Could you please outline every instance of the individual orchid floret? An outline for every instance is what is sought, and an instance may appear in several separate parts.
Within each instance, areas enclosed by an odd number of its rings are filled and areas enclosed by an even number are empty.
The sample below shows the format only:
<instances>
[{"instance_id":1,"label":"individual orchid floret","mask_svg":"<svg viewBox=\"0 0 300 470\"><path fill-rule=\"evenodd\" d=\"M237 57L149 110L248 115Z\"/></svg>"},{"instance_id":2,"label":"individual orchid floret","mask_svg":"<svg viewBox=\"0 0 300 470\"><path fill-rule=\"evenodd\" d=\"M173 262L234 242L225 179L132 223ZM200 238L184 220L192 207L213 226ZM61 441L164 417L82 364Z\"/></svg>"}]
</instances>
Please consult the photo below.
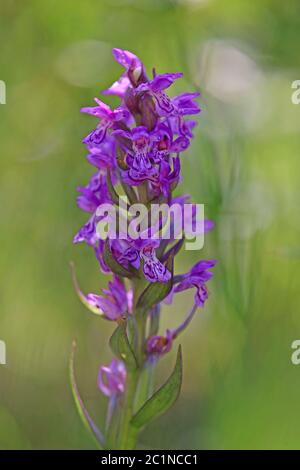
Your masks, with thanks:
<instances>
[{"instance_id":1,"label":"individual orchid floret","mask_svg":"<svg viewBox=\"0 0 300 470\"><path fill-rule=\"evenodd\" d=\"M213 277L213 273L208 270L215 266L217 260L202 260L197 263L190 271L182 276L180 282L174 287L173 292L175 293L179 292L195 287L196 291L194 299L195 299L195 304L199 307L203 307L205 302L208 297L208 293L206 283Z\"/></svg>"},{"instance_id":2,"label":"individual orchid floret","mask_svg":"<svg viewBox=\"0 0 300 470\"><path fill-rule=\"evenodd\" d=\"M201 111L198 105L194 100L200 96L200 93L196 92L198 93L183 93L173 98L172 99L172 103L175 108L178 112L174 114L177 114L180 116L197 114Z\"/></svg>"},{"instance_id":3,"label":"individual orchid floret","mask_svg":"<svg viewBox=\"0 0 300 470\"><path fill-rule=\"evenodd\" d=\"M128 314L132 313L132 290L126 291L124 284L117 275L113 275L113 281L108 282L108 289L102 289L103 295L89 294L86 297L87 302L94 308L98 309L103 314L106 319L115 321L122 318Z\"/></svg>"},{"instance_id":4,"label":"individual orchid floret","mask_svg":"<svg viewBox=\"0 0 300 470\"><path fill-rule=\"evenodd\" d=\"M136 178L144 177L141 179L144 179L156 173L156 171L152 164L150 160L151 139L147 130L144 126L140 126L131 130L131 132L120 130L115 131L113 134L119 137L122 137L126 139L131 142L132 150L128 150L125 159L126 163L129 167L129 177Z\"/></svg>"},{"instance_id":5,"label":"individual orchid floret","mask_svg":"<svg viewBox=\"0 0 300 470\"><path fill-rule=\"evenodd\" d=\"M87 156L87 159L89 163L97 168L104 174L105 174L107 170L114 173L116 168L116 143L114 138L107 135L105 140L99 148L99 146L89 145L87 147L89 152Z\"/></svg>"},{"instance_id":6,"label":"individual orchid floret","mask_svg":"<svg viewBox=\"0 0 300 470\"><path fill-rule=\"evenodd\" d=\"M167 159L171 153L179 153L187 149L189 145L189 139L183 136L179 136L177 139L173 140L173 134L170 127L165 124L161 123L157 127L157 128L152 134L151 158L157 163Z\"/></svg>"},{"instance_id":7,"label":"individual orchid floret","mask_svg":"<svg viewBox=\"0 0 300 470\"><path fill-rule=\"evenodd\" d=\"M143 273L146 279L151 282L166 282L171 279L171 274L163 263L156 257L156 248L160 245L160 240L139 239L135 240L113 240L111 243L112 252L119 263L128 269L130 265L139 270L140 265L140 261L142 261L142 265Z\"/></svg>"},{"instance_id":8,"label":"individual orchid floret","mask_svg":"<svg viewBox=\"0 0 300 470\"><path fill-rule=\"evenodd\" d=\"M95 214L93 214L90 218L79 230L76 234L73 239L73 243L77 244L78 243L85 242L89 245L93 247L95 246L99 238L96 229L97 222L97 218Z\"/></svg>"},{"instance_id":9,"label":"individual orchid floret","mask_svg":"<svg viewBox=\"0 0 300 470\"><path fill-rule=\"evenodd\" d=\"M131 85L135 87L144 81L146 81L146 76L143 64L138 57L134 54L128 51L116 48L113 49L113 54L117 62L125 68L126 72L121 76L119 80L115 82L112 86L103 92L103 94L114 94L123 98L129 86Z\"/></svg>"},{"instance_id":10,"label":"individual orchid floret","mask_svg":"<svg viewBox=\"0 0 300 470\"><path fill-rule=\"evenodd\" d=\"M182 77L184 75L181 73L167 73L165 74L157 75L154 79L142 84L137 88L136 92L147 92L151 94L155 100L156 104L157 113L161 116L169 116L174 115L176 110L175 106L172 101L167 95L164 90L168 88L173 84L175 80Z\"/></svg>"},{"instance_id":11,"label":"individual orchid floret","mask_svg":"<svg viewBox=\"0 0 300 470\"><path fill-rule=\"evenodd\" d=\"M73 279L75 288L79 298L82 302L91 312L102 316L106 319L112 321L117 321L132 313L132 306L133 298L131 288L127 291L124 284L118 276L114 275L113 280L108 283L108 289L102 289L103 296L91 293L84 295L78 284L73 267Z\"/></svg>"},{"instance_id":12,"label":"individual orchid floret","mask_svg":"<svg viewBox=\"0 0 300 470\"><path fill-rule=\"evenodd\" d=\"M105 366L101 366L99 370L97 383L100 390L105 396L110 397L120 395L124 393L126 384L126 368L123 362L117 359L113 359L109 365Z\"/></svg>"},{"instance_id":13,"label":"individual orchid floret","mask_svg":"<svg viewBox=\"0 0 300 470\"><path fill-rule=\"evenodd\" d=\"M136 87L139 80L146 80L146 77L144 67L140 59L134 54L129 51L116 48L113 49L113 54L117 62L125 68L131 82Z\"/></svg>"},{"instance_id":14,"label":"individual orchid floret","mask_svg":"<svg viewBox=\"0 0 300 470\"><path fill-rule=\"evenodd\" d=\"M183 116L177 115L179 116L173 116L168 118L168 121L173 134L181 136L190 139L194 137L193 133L193 129L198 125L197 121L193 120L186 119L185 120Z\"/></svg>"},{"instance_id":15,"label":"individual orchid floret","mask_svg":"<svg viewBox=\"0 0 300 470\"><path fill-rule=\"evenodd\" d=\"M160 170L157 176L151 183L151 187L154 193L158 196L161 192L165 197L168 197L171 190L175 189L179 181L180 177L180 170L181 166L179 157L177 157L172 159L173 167L166 161L162 161L160 165Z\"/></svg>"},{"instance_id":16,"label":"individual orchid floret","mask_svg":"<svg viewBox=\"0 0 300 470\"><path fill-rule=\"evenodd\" d=\"M111 111L110 107L97 98L95 98L95 102L99 105L95 107L85 107L81 109L81 112L89 114L96 117L100 119L100 121L98 125L88 136L83 139L83 143L90 145L100 145L104 140L106 136L108 129L113 128L117 121L118 122L129 117L128 111L121 107Z\"/></svg>"},{"instance_id":17,"label":"individual orchid floret","mask_svg":"<svg viewBox=\"0 0 300 470\"><path fill-rule=\"evenodd\" d=\"M77 191L81 194L77 198L77 203L78 207L87 212L94 213L97 209L100 204L111 203L112 201L110 195L108 191L106 180L106 176L100 172L98 172L92 176L87 186L78 186Z\"/></svg>"},{"instance_id":18,"label":"individual orchid floret","mask_svg":"<svg viewBox=\"0 0 300 470\"><path fill-rule=\"evenodd\" d=\"M151 282L164 282L162 283L168 282L171 278L171 274L168 270L164 264L159 261L156 255L155 249L159 244L155 241L151 241L153 242L148 242L141 248L140 255L143 262L143 272L147 280Z\"/></svg>"}]
</instances>

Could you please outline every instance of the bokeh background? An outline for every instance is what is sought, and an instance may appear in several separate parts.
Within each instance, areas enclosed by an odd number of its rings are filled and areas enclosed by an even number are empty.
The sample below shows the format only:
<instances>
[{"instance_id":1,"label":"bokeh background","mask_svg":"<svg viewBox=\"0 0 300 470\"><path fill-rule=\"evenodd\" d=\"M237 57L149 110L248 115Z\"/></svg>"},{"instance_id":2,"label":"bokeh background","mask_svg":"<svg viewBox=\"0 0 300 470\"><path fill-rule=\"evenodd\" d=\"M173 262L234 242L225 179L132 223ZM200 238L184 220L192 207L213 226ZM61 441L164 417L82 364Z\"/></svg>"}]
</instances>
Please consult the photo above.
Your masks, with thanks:
<instances>
[{"instance_id":1,"label":"bokeh background","mask_svg":"<svg viewBox=\"0 0 300 470\"><path fill-rule=\"evenodd\" d=\"M115 80L122 70L111 57L111 47L130 49L142 58L149 71L154 65L158 72L184 71L185 76L171 91L200 90L202 110L193 145L183 157L184 191L191 193L195 202L206 203L206 215L215 220L217 229L208 235L202 253L184 252L177 263L177 271L185 270L198 256L218 258L219 262L210 289L210 300L181 339L184 351L184 385L181 397L169 413L152 424L141 436L141 445L147 448L180 449L300 448L300 368L291 363L291 341L300 338L299 285L299 233L300 107L291 103L291 82L300 78L300 1L262 0L87 0L82 2L67 0L0 0L0 78L7 84L7 105L0 105L0 215L0 338L7 344L7 365L0 367L0 449L94 449L94 444L82 425L74 407L68 380L68 361L72 339L78 338L76 366L81 393L91 413L101 426L107 401L96 388L98 366L111 360L107 342L113 325L91 316L78 301L71 283L69 260L75 261L80 282L85 292L95 292L106 284L89 247L72 245L72 237L87 218L75 205L76 185L85 184L93 170L87 163L81 140L94 125L93 119L79 113L80 106L92 105L92 99ZM174 305L163 310L163 328L178 324L192 300L191 293L178 296ZM170 372L175 352L161 361L157 384ZM108 102L114 106L117 101L109 97Z\"/></svg>"}]
</instances>

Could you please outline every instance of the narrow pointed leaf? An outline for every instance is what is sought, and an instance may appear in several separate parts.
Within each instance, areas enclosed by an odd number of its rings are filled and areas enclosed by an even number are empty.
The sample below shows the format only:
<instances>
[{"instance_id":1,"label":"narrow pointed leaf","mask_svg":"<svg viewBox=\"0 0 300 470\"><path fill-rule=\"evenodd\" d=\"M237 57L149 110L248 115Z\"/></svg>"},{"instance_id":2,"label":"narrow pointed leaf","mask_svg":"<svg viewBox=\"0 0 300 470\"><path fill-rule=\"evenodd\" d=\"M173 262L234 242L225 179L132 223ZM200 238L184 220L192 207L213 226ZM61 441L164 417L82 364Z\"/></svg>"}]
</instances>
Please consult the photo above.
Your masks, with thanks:
<instances>
[{"instance_id":1,"label":"narrow pointed leaf","mask_svg":"<svg viewBox=\"0 0 300 470\"><path fill-rule=\"evenodd\" d=\"M137 363L136 358L132 349L129 342L126 329L126 323L124 322L119 325L116 329L112 335L110 339L110 346L113 352L119 359L123 360L129 369L133 369L137 367Z\"/></svg>"},{"instance_id":2,"label":"narrow pointed leaf","mask_svg":"<svg viewBox=\"0 0 300 470\"><path fill-rule=\"evenodd\" d=\"M183 237L175 243L163 256L162 259L163 263L166 259L168 259L171 254L173 254L174 257L178 254L182 247L184 243L185 239L185 237Z\"/></svg>"},{"instance_id":3,"label":"narrow pointed leaf","mask_svg":"<svg viewBox=\"0 0 300 470\"><path fill-rule=\"evenodd\" d=\"M104 437L103 435L90 416L84 404L79 392L76 380L75 373L74 360L76 348L76 343L77 342L73 341L71 355L69 365L69 370L71 387L75 403L80 417L83 423L97 445L97 447L104 448Z\"/></svg>"},{"instance_id":4,"label":"narrow pointed leaf","mask_svg":"<svg viewBox=\"0 0 300 470\"><path fill-rule=\"evenodd\" d=\"M108 190L113 202L118 205L119 203L119 196L116 191L112 183L110 171L108 169L107 174L107 178L106 178Z\"/></svg>"},{"instance_id":5,"label":"narrow pointed leaf","mask_svg":"<svg viewBox=\"0 0 300 470\"><path fill-rule=\"evenodd\" d=\"M130 186L122 181L121 180L121 184L123 189L131 204L134 204L138 202L138 199L135 191L133 187Z\"/></svg>"},{"instance_id":6,"label":"narrow pointed leaf","mask_svg":"<svg viewBox=\"0 0 300 470\"><path fill-rule=\"evenodd\" d=\"M133 417L131 421L131 425L138 430L142 428L151 421L164 413L175 403L180 393L182 381L182 359L181 346L179 346L177 356L175 367L171 375L165 384L156 392L152 396L140 409Z\"/></svg>"}]
</instances>

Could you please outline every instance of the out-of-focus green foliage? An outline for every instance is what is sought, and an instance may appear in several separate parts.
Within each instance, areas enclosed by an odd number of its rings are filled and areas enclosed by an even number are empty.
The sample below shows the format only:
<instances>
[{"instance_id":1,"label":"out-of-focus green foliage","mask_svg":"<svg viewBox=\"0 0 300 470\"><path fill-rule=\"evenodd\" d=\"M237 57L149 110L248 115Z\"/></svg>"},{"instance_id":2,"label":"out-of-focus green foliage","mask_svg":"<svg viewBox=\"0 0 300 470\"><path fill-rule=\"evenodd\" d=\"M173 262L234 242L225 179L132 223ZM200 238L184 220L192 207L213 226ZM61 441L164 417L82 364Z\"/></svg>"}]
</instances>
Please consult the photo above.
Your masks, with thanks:
<instances>
[{"instance_id":1,"label":"out-of-focus green foliage","mask_svg":"<svg viewBox=\"0 0 300 470\"><path fill-rule=\"evenodd\" d=\"M92 252L85 246L72 246L72 237L86 218L75 206L75 187L86 182L92 170L86 162L81 139L94 125L93 119L79 114L79 108L92 102L122 71L110 56L112 46L132 50L142 58L150 71L154 65L158 72L184 70L185 76L172 92L201 89L203 110L192 146L183 158L184 190L191 193L195 202L205 202L207 215L216 221L216 229L207 236L203 253L185 251L176 266L177 271L185 270L198 256L218 258L207 307L196 316L192 326L181 339L185 366L182 396L174 408L152 425L142 436L145 448L299 448L299 407L300 367L291 364L291 342L300 337L299 291L300 259L299 233L300 107L291 103L291 82L300 78L300 3L296 0L285 2L278 0L110 0L86 0L80 3L69 0L2 0L0 8L0 78L7 84L7 105L0 105L1 178L0 325L0 336L7 344L7 366L0 366L0 448L95 448L77 416L68 381L68 361L73 337L78 338L77 375L81 394L95 421L102 422L106 403L95 384L99 365L110 360L108 341L113 325L89 314L79 302L72 287L69 260L75 261L82 288L87 292L95 292L107 282L99 272ZM192 300L191 293L178 296L173 306L163 308L163 327L177 325ZM162 383L174 359L174 353L162 361L158 383Z\"/></svg>"}]
</instances>

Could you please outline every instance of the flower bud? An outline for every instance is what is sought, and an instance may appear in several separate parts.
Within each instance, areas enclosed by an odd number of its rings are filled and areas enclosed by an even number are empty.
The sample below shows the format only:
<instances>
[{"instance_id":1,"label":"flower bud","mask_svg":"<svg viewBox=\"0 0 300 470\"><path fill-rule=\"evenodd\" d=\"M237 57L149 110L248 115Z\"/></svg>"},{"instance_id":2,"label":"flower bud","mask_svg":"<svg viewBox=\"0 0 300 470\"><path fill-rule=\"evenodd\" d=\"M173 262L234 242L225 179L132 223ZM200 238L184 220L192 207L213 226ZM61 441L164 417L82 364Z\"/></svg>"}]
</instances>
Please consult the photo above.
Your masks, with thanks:
<instances>
[{"instance_id":1,"label":"flower bud","mask_svg":"<svg viewBox=\"0 0 300 470\"><path fill-rule=\"evenodd\" d=\"M149 131L152 131L155 127L157 123L158 117L158 116L155 109L155 104L152 97L148 94L146 93L141 96L139 106L140 104L141 116L142 114L141 120L141 124L146 127Z\"/></svg>"},{"instance_id":2,"label":"flower bud","mask_svg":"<svg viewBox=\"0 0 300 470\"><path fill-rule=\"evenodd\" d=\"M172 340L173 340L171 332L167 329L166 336L153 336L148 339L146 348L148 353L149 354L153 354L162 355L170 351L170 350L172 346Z\"/></svg>"}]
</instances>

